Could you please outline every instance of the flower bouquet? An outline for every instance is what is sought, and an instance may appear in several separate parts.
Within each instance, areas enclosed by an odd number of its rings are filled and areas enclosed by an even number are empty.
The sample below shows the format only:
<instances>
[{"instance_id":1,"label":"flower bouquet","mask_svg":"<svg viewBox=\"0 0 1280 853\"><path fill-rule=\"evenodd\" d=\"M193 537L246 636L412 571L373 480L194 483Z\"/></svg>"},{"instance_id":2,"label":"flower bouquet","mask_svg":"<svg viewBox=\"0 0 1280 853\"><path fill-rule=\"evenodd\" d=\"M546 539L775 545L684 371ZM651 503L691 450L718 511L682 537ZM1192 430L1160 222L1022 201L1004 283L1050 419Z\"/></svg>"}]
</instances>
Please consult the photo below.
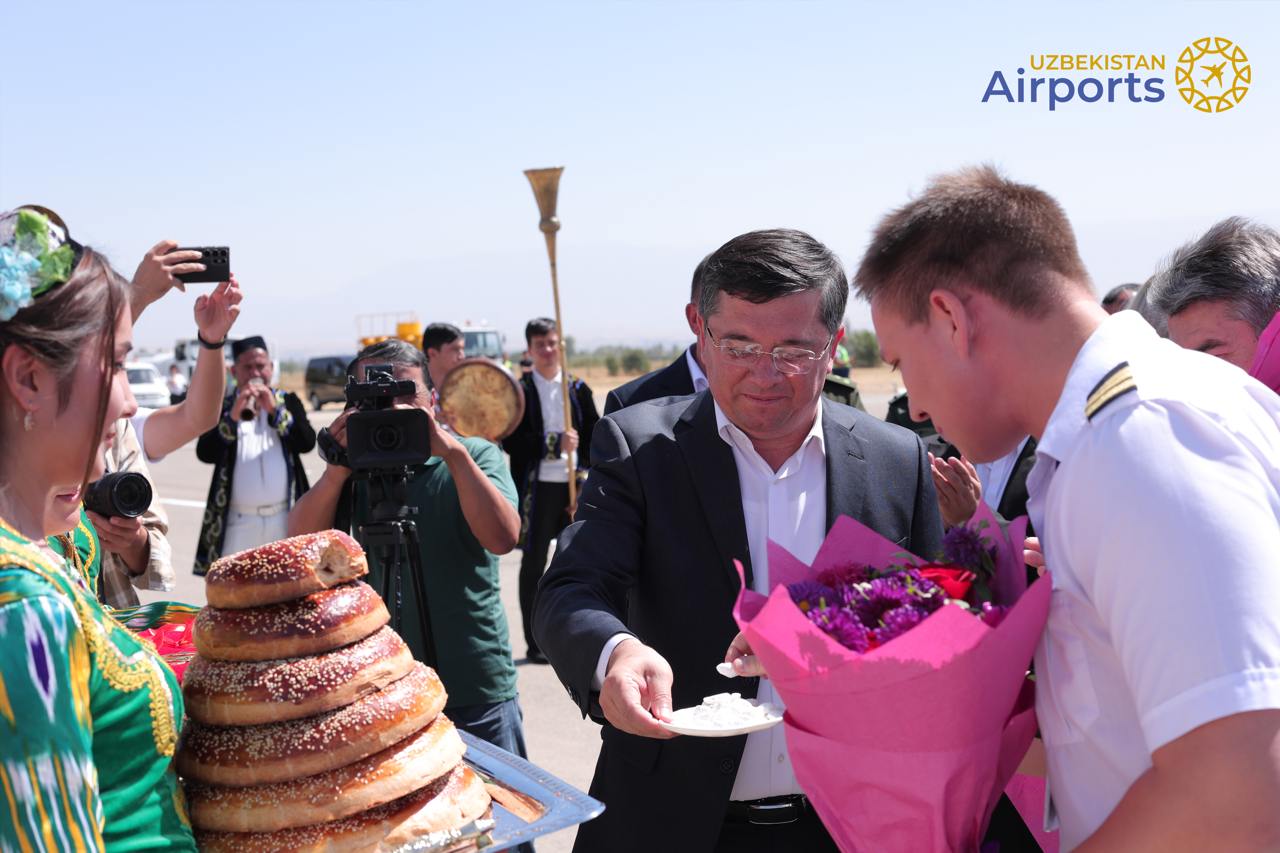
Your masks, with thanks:
<instances>
[{"instance_id":1,"label":"flower bouquet","mask_svg":"<svg viewBox=\"0 0 1280 853\"><path fill-rule=\"evenodd\" d=\"M1003 531L984 505L969 526L948 534L946 561L932 564L897 550L895 545L849 517L838 519L810 567L771 542L768 553L770 581L778 583L767 598L744 587L735 606L734 617L787 707L784 723L790 756L798 781L842 851L977 851L992 812L1035 734L1034 691L1025 674L1048 613L1050 586L1046 578L1027 588L1022 546L1026 522L1020 518Z\"/></svg>"}]
</instances>

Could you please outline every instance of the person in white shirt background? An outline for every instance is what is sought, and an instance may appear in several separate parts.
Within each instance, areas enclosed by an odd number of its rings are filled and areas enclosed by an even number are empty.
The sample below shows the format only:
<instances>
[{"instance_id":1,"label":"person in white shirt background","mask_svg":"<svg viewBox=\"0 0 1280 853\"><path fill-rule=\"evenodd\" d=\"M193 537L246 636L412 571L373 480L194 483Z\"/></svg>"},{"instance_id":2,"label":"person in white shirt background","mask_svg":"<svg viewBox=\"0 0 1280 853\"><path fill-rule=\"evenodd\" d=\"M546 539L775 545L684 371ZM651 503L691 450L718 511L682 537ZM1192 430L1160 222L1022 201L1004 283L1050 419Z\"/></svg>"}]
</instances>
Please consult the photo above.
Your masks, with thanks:
<instances>
[{"instance_id":1,"label":"person in white shirt background","mask_svg":"<svg viewBox=\"0 0 1280 853\"><path fill-rule=\"evenodd\" d=\"M605 416L627 406L650 400L670 396L683 396L702 392L708 388L708 381L702 366L696 340L668 365L630 381L607 393L604 411ZM686 320L695 338L699 333L697 306L700 296L701 279L706 261L705 257L696 268L692 276L690 300L684 308Z\"/></svg>"},{"instance_id":2,"label":"person in white shirt background","mask_svg":"<svg viewBox=\"0 0 1280 853\"><path fill-rule=\"evenodd\" d=\"M569 506L568 478L571 464L580 487L590 465L589 449L593 430L599 418L591 388L583 381L570 375L568 383L572 423L565 425L560 351L561 343L554 320L543 317L528 322L524 333L533 364L532 373L520 379L525 399L524 416L514 432L501 442L511 458L511 471L517 487L522 521L521 546L523 550L519 578L519 596L528 662L542 664L547 662L532 634L533 600L547 561L550 544L571 520L573 508Z\"/></svg>"},{"instance_id":3,"label":"person in white shirt background","mask_svg":"<svg viewBox=\"0 0 1280 853\"><path fill-rule=\"evenodd\" d=\"M288 510L309 486L300 455L313 449L317 438L297 395L271 388L273 367L264 339L253 335L233 343L235 386L225 398L218 424L202 435L197 444L197 458L215 466L197 548L194 573L203 575L216 558L287 537Z\"/></svg>"},{"instance_id":4,"label":"person in white shirt background","mask_svg":"<svg viewBox=\"0 0 1280 853\"><path fill-rule=\"evenodd\" d=\"M1052 578L1053 592L1048 624L1036 656L1037 715L1047 753L1052 821L1059 821L1064 851L1251 851L1280 849L1280 573L1280 399L1241 370L1165 341L1134 311L1109 316L1096 301L1067 217L1051 196L983 167L945 175L879 224L854 282L869 301L884 359L902 372L915 418L927 417L976 463L1000 459L1028 435L1038 438L1037 461L1029 478L1030 510Z\"/></svg>"}]
</instances>

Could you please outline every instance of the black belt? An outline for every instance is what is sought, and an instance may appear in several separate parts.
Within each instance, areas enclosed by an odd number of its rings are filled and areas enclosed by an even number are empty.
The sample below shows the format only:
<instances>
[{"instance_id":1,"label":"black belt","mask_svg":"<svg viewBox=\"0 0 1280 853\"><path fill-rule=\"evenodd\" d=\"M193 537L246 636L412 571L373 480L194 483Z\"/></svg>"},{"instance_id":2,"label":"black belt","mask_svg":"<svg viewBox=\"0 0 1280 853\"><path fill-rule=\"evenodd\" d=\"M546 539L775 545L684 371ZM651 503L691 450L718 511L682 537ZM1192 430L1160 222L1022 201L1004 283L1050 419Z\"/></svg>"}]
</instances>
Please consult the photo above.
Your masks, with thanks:
<instances>
[{"instance_id":1,"label":"black belt","mask_svg":"<svg viewBox=\"0 0 1280 853\"><path fill-rule=\"evenodd\" d=\"M806 815L812 813L812 806L804 795L795 794L772 797L749 801L729 801L726 820L734 822L743 822L760 825L770 825L794 823Z\"/></svg>"}]
</instances>

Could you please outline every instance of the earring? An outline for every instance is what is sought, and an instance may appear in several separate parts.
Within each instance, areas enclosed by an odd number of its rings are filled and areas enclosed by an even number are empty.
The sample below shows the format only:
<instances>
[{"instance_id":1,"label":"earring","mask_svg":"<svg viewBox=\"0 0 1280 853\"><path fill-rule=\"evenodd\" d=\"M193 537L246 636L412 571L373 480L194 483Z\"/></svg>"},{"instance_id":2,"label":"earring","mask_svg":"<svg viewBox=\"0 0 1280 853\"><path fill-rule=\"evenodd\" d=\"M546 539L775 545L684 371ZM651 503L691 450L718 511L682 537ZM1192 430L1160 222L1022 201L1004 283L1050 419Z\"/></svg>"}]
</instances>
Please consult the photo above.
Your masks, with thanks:
<instances>
[{"instance_id":1,"label":"earring","mask_svg":"<svg viewBox=\"0 0 1280 853\"><path fill-rule=\"evenodd\" d=\"M25 431L31 431L34 426L34 421L32 411L27 411L24 416L23 423Z\"/></svg>"}]
</instances>

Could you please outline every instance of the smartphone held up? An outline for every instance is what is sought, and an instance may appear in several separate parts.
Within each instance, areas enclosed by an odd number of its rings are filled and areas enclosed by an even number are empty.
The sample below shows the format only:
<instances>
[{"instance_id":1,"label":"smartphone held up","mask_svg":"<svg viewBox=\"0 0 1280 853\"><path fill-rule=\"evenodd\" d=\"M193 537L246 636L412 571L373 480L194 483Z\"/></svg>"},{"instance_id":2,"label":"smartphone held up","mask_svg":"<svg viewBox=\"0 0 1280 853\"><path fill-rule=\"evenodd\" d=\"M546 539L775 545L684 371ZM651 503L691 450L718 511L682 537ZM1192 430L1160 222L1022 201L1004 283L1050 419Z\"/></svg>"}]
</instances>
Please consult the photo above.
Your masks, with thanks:
<instances>
[{"instance_id":1,"label":"smartphone held up","mask_svg":"<svg viewBox=\"0 0 1280 853\"><path fill-rule=\"evenodd\" d=\"M205 266L204 271L177 274L177 278L185 283L216 283L230 280L230 251L228 246L206 246L204 247L180 247L174 251L194 251L202 254L198 262Z\"/></svg>"}]
</instances>

